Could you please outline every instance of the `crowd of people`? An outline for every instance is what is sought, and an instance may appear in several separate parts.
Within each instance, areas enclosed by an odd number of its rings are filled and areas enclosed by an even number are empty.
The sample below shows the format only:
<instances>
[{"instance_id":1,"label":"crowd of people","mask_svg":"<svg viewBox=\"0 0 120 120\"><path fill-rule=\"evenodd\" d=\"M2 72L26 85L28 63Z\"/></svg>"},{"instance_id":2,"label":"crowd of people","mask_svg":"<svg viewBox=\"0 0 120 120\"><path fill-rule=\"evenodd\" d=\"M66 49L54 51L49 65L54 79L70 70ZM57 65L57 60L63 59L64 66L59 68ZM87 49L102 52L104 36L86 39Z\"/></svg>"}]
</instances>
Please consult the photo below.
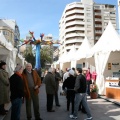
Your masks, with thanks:
<instances>
[{"instance_id":1,"label":"crowd of people","mask_svg":"<svg viewBox=\"0 0 120 120\"><path fill-rule=\"evenodd\" d=\"M21 106L25 99L26 107L26 114L27 120L31 120L32 117L31 106L33 102L33 106L34 112L35 120L42 120L41 116L40 118L39 105L39 96L38 96L40 85L41 87L41 80L36 70L33 70L32 67L31 63L27 63L27 64L24 70L23 68L24 67L19 64L17 64L13 75L9 77L9 76L6 70L6 63L2 61L0 63L0 98L0 115L4 115L9 111L4 109L5 108L4 105L9 102L11 101L12 106L11 107L11 116L10 120L20 120L20 116ZM10 93L10 95L8 94ZM10 92L9 91L10 89Z\"/></svg>"},{"instance_id":2,"label":"crowd of people","mask_svg":"<svg viewBox=\"0 0 120 120\"><path fill-rule=\"evenodd\" d=\"M61 82L63 83L62 88L65 93L66 91L66 98L67 102L66 107L67 111L69 111L71 107L71 113L69 117L72 119L77 119L78 117L78 111L80 110L85 113L86 113L87 117L85 120L91 120L92 118L91 112L87 102L87 95L90 95L90 90L91 78L92 76L89 68L87 72L82 70L82 68L77 68L75 71L75 68L67 68L65 73L61 70L53 68L50 68L43 73L42 72L41 78L38 74L36 70L32 69L32 67L31 63L27 63L26 67L25 65L25 69L19 64L17 64L13 75L9 77L9 76L6 70L6 63L2 61L0 63L0 111L0 115L3 115L7 114L8 110L5 110L5 109L4 105L9 102L11 101L12 106L11 107L11 120L20 120L20 114L22 103L26 102L25 103L26 107L26 116L27 120L31 120L32 117L31 106L33 102L33 107L35 120L42 120L39 110L40 110L38 92L39 94L39 89L42 83L46 84L45 85L46 95L46 106L47 112L56 112L53 108L53 102L55 97L55 103L57 107L61 107L58 96L59 87L59 83Z\"/></svg>"}]
</instances>

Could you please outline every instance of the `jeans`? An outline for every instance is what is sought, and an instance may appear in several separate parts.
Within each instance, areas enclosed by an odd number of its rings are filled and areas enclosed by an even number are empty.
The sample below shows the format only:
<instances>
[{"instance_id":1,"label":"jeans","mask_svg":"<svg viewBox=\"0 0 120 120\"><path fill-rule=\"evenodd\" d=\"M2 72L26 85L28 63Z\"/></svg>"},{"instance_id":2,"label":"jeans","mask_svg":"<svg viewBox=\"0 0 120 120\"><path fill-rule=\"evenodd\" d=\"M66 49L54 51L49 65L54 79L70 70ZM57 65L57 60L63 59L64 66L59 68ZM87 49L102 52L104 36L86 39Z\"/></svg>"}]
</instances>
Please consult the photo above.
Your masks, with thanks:
<instances>
[{"instance_id":1,"label":"jeans","mask_svg":"<svg viewBox=\"0 0 120 120\"><path fill-rule=\"evenodd\" d=\"M80 103L81 101L82 103L82 104L84 107L87 113L87 117L91 117L91 113L86 99L86 93L76 93L75 96L75 103L74 114L72 115L77 116L78 115L78 111Z\"/></svg>"},{"instance_id":2,"label":"jeans","mask_svg":"<svg viewBox=\"0 0 120 120\"><path fill-rule=\"evenodd\" d=\"M21 98L17 98L13 100L12 101L11 114L11 120L20 120L20 111L22 103L22 99Z\"/></svg>"}]
</instances>

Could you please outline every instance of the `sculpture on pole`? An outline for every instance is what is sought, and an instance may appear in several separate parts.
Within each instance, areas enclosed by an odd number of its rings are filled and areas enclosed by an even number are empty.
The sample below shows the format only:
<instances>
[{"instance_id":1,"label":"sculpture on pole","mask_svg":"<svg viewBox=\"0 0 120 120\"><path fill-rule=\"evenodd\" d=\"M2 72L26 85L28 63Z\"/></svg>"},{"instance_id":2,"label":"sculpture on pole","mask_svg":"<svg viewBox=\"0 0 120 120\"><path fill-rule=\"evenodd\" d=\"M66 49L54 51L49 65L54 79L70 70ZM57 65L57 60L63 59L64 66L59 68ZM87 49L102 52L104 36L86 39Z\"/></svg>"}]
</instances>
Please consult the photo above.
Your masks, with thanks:
<instances>
[{"instance_id":1,"label":"sculpture on pole","mask_svg":"<svg viewBox=\"0 0 120 120\"><path fill-rule=\"evenodd\" d=\"M35 68L36 70L40 70L41 68L41 56L40 55L41 45L49 45L56 44L60 44L59 40L54 40L56 41L50 40L45 41L47 40L43 40L44 35L42 32L40 35L40 39L35 39L34 34L34 32L29 31L29 33L31 36L32 37L28 40L21 40L22 44L23 45L18 46L20 47L26 44L32 44L36 46L36 53L35 64Z\"/></svg>"}]
</instances>

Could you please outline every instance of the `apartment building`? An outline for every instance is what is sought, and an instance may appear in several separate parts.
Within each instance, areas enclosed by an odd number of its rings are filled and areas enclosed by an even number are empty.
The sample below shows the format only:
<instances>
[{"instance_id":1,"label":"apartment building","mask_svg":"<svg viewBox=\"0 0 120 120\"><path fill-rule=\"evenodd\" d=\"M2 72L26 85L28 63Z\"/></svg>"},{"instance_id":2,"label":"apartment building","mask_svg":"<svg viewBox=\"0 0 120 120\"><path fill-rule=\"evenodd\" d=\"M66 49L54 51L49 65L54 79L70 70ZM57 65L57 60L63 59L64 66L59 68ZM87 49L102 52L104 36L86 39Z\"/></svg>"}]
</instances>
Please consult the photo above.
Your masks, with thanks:
<instances>
[{"instance_id":1,"label":"apartment building","mask_svg":"<svg viewBox=\"0 0 120 120\"><path fill-rule=\"evenodd\" d=\"M115 28L116 28L116 7L115 5L103 4L98 4L96 3L92 0L81 0L81 2L74 2L67 5L66 6L59 22L59 38L61 42L62 45L59 47L60 51L60 53L59 51L60 56L66 51L68 52L71 48L71 47L74 43L76 50L77 50L83 41L85 37L86 36L92 46L97 42L104 31L110 19Z\"/></svg>"},{"instance_id":2,"label":"apartment building","mask_svg":"<svg viewBox=\"0 0 120 120\"><path fill-rule=\"evenodd\" d=\"M19 28L15 20L5 19L0 19L0 34L2 32L8 42L11 42L14 47L18 47L17 46L19 43L18 39L19 41L20 39L20 35Z\"/></svg>"}]
</instances>

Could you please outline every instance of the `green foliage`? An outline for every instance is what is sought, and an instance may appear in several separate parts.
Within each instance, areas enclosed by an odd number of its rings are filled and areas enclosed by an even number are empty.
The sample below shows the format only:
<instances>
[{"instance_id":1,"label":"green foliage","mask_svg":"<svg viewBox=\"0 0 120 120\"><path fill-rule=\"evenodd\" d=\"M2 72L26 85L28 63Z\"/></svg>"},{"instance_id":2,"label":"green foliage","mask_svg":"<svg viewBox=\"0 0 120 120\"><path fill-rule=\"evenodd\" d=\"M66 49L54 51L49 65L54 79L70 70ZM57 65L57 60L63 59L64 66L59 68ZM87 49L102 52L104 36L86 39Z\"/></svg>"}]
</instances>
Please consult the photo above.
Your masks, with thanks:
<instances>
[{"instance_id":1,"label":"green foliage","mask_svg":"<svg viewBox=\"0 0 120 120\"><path fill-rule=\"evenodd\" d=\"M92 84L91 87L90 92L98 92L98 86L96 84Z\"/></svg>"},{"instance_id":2,"label":"green foliage","mask_svg":"<svg viewBox=\"0 0 120 120\"><path fill-rule=\"evenodd\" d=\"M46 63L51 63L52 61L52 50L50 46L45 46L41 48L41 67L44 68Z\"/></svg>"},{"instance_id":3,"label":"green foliage","mask_svg":"<svg viewBox=\"0 0 120 120\"><path fill-rule=\"evenodd\" d=\"M41 63L41 67L44 68L45 68L46 63L52 63L52 50L50 46L44 46L40 48L42 49L40 51ZM24 56L27 62L30 62L33 66L34 68L35 64L35 51L32 46L31 44L30 47L29 45L24 53Z\"/></svg>"},{"instance_id":4,"label":"green foliage","mask_svg":"<svg viewBox=\"0 0 120 120\"><path fill-rule=\"evenodd\" d=\"M32 45L28 45L30 46L27 46L27 48L25 52L24 51L24 56L27 62L31 63L34 68L35 64L35 57Z\"/></svg>"}]
</instances>

